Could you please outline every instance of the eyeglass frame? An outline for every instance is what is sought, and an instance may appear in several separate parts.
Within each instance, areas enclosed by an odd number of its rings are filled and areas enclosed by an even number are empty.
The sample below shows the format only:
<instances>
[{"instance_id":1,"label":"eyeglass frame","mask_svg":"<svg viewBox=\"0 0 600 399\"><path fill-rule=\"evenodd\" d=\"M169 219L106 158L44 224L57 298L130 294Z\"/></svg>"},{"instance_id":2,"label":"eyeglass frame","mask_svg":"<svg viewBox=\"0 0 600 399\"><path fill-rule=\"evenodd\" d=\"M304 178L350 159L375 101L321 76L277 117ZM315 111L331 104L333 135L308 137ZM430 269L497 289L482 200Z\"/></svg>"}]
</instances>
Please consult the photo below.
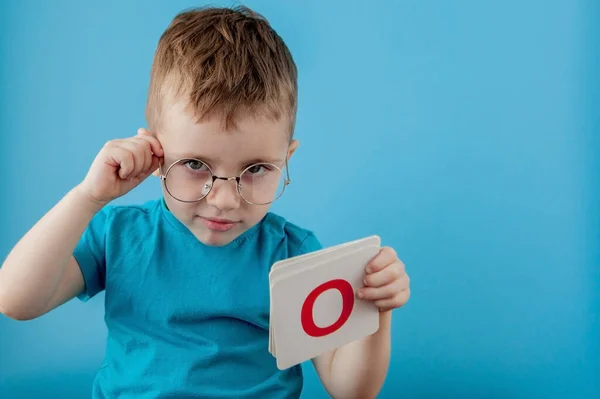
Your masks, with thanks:
<instances>
[{"instance_id":1,"label":"eyeglass frame","mask_svg":"<svg viewBox=\"0 0 600 399\"><path fill-rule=\"evenodd\" d=\"M276 198L269 202L265 203L254 203L247 200L241 192L241 176L252 167L260 165L267 165L275 167L284 176L283 170L278 166L272 163L266 162L261 162L255 163L243 169L241 173L237 176L224 177L215 175L208 163L197 158L189 158L185 157L177 160L170 165L164 173L162 171L162 165L159 166L160 175L159 177L169 195L176 200L183 203L192 203L199 202L206 198L209 195L213 188L216 180L222 180L227 181L236 180L236 190L239 196L246 202L251 205L260 206L272 204L282 196L287 186L291 183L288 166L288 156L285 160L285 176L283 188L280 194ZM205 195L198 199L186 201L175 197L170 191L166 183L168 173L174 166L183 161L194 161L199 162L206 166L208 169L212 178L211 184L209 190Z\"/></svg>"}]
</instances>

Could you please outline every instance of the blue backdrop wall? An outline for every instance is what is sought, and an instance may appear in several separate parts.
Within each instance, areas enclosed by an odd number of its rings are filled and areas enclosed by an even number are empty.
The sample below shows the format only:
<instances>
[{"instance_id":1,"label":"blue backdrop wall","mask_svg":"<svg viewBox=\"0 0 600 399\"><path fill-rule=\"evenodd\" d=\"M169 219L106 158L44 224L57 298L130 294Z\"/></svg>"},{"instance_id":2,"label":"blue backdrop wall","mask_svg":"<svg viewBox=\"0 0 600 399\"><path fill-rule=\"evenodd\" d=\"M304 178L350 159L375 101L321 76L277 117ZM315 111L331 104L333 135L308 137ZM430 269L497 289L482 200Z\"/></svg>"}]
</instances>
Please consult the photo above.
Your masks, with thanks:
<instances>
[{"instance_id":1,"label":"blue backdrop wall","mask_svg":"<svg viewBox=\"0 0 600 399\"><path fill-rule=\"evenodd\" d=\"M600 398L600 257L598 163L600 147L599 12L597 1L340 1L253 1L245 3L267 16L288 43L300 68L300 101L297 134L303 145L290 163L294 184L273 210L316 231L327 246L374 233L398 250L411 275L413 296L408 306L394 313L392 365L381 398ZM151 59L159 36L176 12L203 2L181 1L26 1L0 1L0 120L2 176L0 256L4 257L30 226L84 176L98 149L109 139L131 135L145 123L143 113ZM37 320L18 323L0 315L0 398L88 398L93 377L104 352L103 295L86 304L75 301ZM159 182L152 178L118 202L140 202L159 195ZM308 366L304 398L326 397Z\"/></svg>"}]
</instances>

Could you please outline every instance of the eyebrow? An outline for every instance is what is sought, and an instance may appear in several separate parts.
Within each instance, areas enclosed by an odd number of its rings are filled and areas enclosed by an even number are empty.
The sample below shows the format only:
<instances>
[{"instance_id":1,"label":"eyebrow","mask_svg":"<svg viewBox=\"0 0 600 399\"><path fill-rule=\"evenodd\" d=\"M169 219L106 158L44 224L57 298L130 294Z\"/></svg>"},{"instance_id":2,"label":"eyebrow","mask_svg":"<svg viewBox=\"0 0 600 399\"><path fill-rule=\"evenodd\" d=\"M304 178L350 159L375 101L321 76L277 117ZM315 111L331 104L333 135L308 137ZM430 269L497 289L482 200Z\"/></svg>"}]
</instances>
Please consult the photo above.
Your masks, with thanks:
<instances>
[{"instance_id":1,"label":"eyebrow","mask_svg":"<svg viewBox=\"0 0 600 399\"><path fill-rule=\"evenodd\" d=\"M249 160L249 161L242 163L245 165L249 165L259 163L269 163L276 164L284 162L284 160L278 157L276 158L272 158L266 157L268 158L255 158Z\"/></svg>"},{"instance_id":2,"label":"eyebrow","mask_svg":"<svg viewBox=\"0 0 600 399\"><path fill-rule=\"evenodd\" d=\"M258 163L270 163L275 164L282 163L285 161L279 157L274 158L270 157L262 157L260 158L256 157L240 163L246 166ZM211 164L219 162L215 159L207 156L203 156L198 154L184 153L179 153L177 154L173 154L172 156L177 159L190 158L197 159L205 162Z\"/></svg>"}]
</instances>

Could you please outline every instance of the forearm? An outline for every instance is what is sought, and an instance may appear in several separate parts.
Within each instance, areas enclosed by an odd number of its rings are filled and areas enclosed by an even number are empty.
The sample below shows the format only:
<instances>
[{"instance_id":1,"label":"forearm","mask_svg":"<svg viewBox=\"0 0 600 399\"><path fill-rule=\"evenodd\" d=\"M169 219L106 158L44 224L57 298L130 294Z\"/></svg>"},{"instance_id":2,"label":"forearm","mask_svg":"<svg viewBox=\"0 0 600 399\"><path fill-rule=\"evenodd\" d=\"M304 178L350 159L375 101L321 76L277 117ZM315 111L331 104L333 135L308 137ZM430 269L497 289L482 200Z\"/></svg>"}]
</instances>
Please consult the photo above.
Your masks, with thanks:
<instances>
[{"instance_id":1,"label":"forearm","mask_svg":"<svg viewBox=\"0 0 600 399\"><path fill-rule=\"evenodd\" d=\"M359 341L347 345L335 351L331 360L330 379L332 397L342 399L359 398L376 398L385 380L389 365L391 349L391 312L381 312L380 317L380 328L376 333Z\"/></svg>"},{"instance_id":2,"label":"forearm","mask_svg":"<svg viewBox=\"0 0 600 399\"><path fill-rule=\"evenodd\" d=\"M35 315L43 313L47 305L55 293L59 286L67 265L71 259L74 249L93 216L98 212L101 206L90 201L75 188L71 191L30 229L13 248L0 269L0 311L20 315Z\"/></svg>"}]
</instances>

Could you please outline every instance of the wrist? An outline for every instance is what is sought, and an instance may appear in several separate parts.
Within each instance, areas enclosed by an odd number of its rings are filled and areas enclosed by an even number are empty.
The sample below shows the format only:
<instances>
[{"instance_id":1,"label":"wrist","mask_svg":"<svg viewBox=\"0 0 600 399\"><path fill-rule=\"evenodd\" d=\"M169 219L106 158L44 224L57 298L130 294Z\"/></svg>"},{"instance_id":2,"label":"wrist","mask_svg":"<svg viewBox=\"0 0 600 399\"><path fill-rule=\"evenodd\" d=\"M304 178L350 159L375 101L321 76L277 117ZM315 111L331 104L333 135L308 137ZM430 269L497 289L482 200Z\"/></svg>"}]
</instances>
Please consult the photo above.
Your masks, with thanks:
<instances>
[{"instance_id":1,"label":"wrist","mask_svg":"<svg viewBox=\"0 0 600 399\"><path fill-rule=\"evenodd\" d=\"M388 331L391 329L392 311L390 310L388 311L384 311L379 313L379 327L378 332Z\"/></svg>"},{"instance_id":2,"label":"wrist","mask_svg":"<svg viewBox=\"0 0 600 399\"><path fill-rule=\"evenodd\" d=\"M383 311L385 312L380 312L379 317L379 326L376 332L367 337L366 336L366 341L371 342L369 341L379 342L387 337L391 336L391 311Z\"/></svg>"},{"instance_id":3,"label":"wrist","mask_svg":"<svg viewBox=\"0 0 600 399\"><path fill-rule=\"evenodd\" d=\"M94 215L99 212L102 208L108 204L108 203L98 200L91 195L81 184L74 187L70 193L74 201L77 205L82 207L87 213Z\"/></svg>"}]
</instances>

